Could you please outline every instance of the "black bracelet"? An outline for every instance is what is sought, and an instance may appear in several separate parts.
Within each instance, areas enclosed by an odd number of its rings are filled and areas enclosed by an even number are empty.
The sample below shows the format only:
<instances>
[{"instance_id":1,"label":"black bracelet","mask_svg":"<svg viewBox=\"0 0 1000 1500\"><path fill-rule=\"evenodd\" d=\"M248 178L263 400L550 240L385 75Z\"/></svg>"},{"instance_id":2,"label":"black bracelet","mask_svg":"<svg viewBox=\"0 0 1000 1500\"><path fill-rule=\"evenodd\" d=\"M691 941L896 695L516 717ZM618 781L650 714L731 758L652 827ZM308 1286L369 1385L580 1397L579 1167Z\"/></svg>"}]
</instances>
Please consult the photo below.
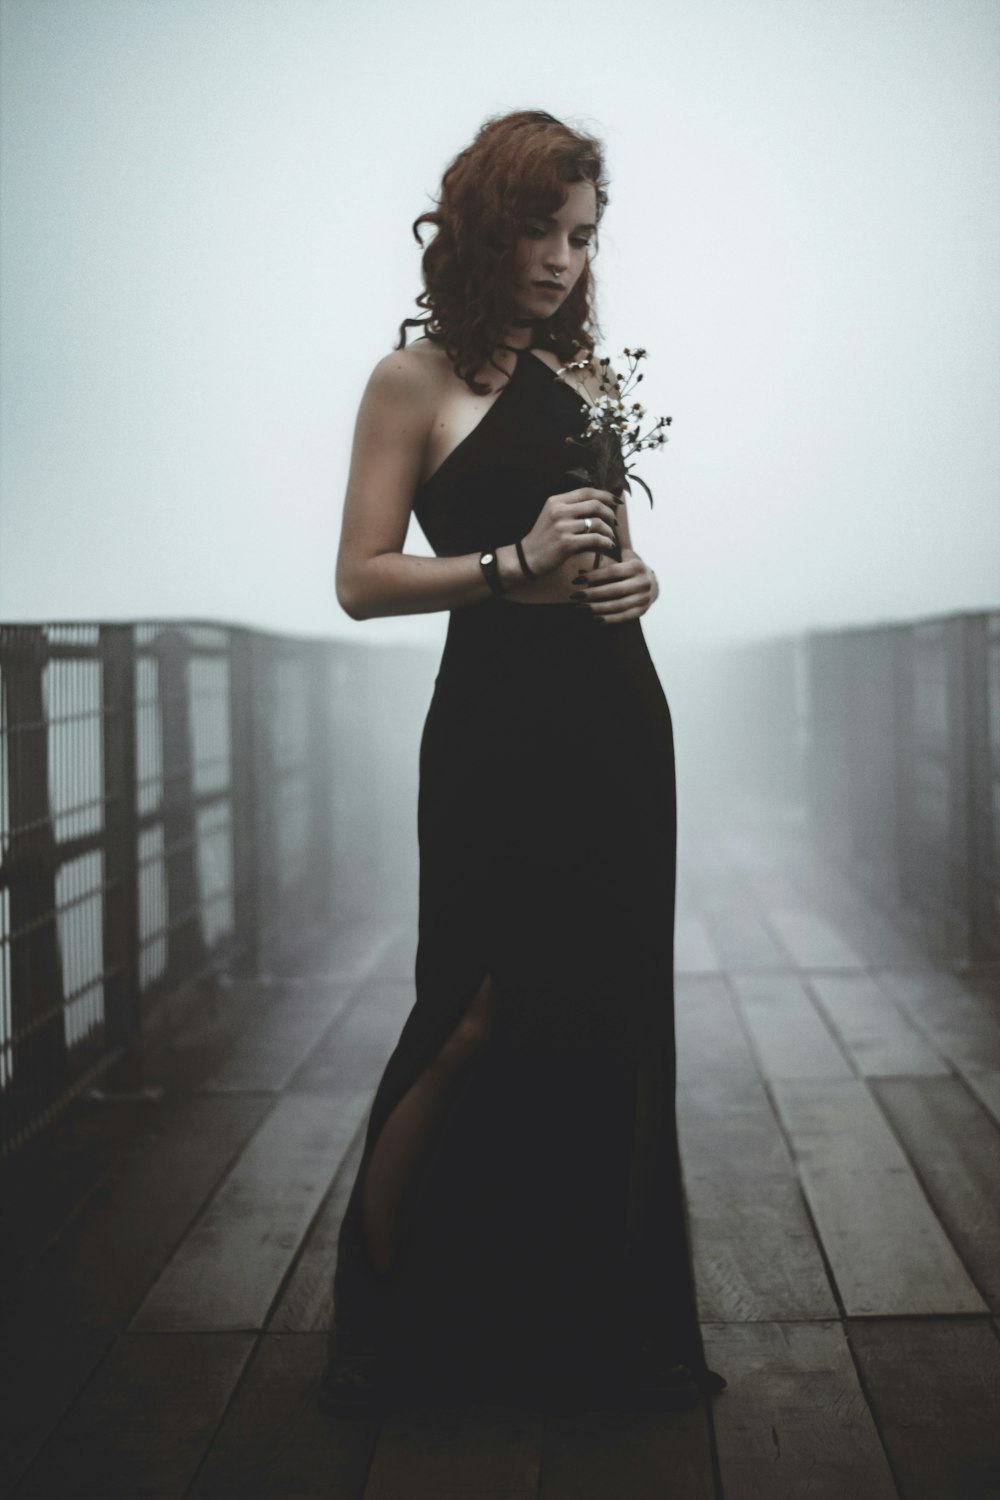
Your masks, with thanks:
<instances>
[{"instance_id":1,"label":"black bracelet","mask_svg":"<svg viewBox=\"0 0 1000 1500\"><path fill-rule=\"evenodd\" d=\"M481 553L479 560L481 570L491 591L497 595L503 595L504 591L500 581L497 557L495 549L488 549Z\"/></svg>"},{"instance_id":2,"label":"black bracelet","mask_svg":"<svg viewBox=\"0 0 1000 1500\"><path fill-rule=\"evenodd\" d=\"M515 540L515 547L520 565L525 575L529 578L535 578L536 574L527 566L521 539Z\"/></svg>"}]
</instances>

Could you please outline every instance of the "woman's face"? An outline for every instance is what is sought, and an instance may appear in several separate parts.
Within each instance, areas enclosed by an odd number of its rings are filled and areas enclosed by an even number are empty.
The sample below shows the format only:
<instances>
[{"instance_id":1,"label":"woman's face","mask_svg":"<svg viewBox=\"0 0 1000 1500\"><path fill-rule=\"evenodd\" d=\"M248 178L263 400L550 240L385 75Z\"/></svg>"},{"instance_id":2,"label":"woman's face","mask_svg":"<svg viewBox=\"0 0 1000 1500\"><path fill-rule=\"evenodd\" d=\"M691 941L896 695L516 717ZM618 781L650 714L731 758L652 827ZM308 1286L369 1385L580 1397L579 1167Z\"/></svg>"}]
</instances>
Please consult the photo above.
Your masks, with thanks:
<instances>
[{"instance_id":1,"label":"woman's face","mask_svg":"<svg viewBox=\"0 0 1000 1500\"><path fill-rule=\"evenodd\" d=\"M567 198L552 218L526 214L518 239L518 250L511 291L516 311L527 316L543 319L552 315L562 304L584 269L596 226L596 193L592 182L583 181L567 185Z\"/></svg>"}]
</instances>

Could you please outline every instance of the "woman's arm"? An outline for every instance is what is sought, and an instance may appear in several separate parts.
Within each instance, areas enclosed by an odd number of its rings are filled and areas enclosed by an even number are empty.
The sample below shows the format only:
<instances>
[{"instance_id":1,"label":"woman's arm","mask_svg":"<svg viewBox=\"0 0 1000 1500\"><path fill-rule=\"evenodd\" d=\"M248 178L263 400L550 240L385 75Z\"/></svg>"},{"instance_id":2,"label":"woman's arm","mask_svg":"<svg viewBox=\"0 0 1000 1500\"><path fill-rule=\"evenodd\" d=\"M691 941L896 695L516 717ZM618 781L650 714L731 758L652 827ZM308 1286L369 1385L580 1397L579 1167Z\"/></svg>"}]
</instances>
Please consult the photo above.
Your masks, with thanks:
<instances>
[{"instance_id":1,"label":"woman's arm","mask_svg":"<svg viewBox=\"0 0 1000 1500\"><path fill-rule=\"evenodd\" d=\"M453 557L431 558L402 552L423 457L424 445L436 410L436 382L432 371L417 364L422 356L397 350L381 359L373 370L361 400L356 421L336 569L336 595L342 607L354 619L445 610L484 599L491 592L482 574L478 552ZM507 587L523 577L513 544L496 549L501 583Z\"/></svg>"},{"instance_id":2,"label":"woman's arm","mask_svg":"<svg viewBox=\"0 0 1000 1500\"><path fill-rule=\"evenodd\" d=\"M444 610L484 600L490 592L476 551L456 557L429 558L402 553L427 437L440 404L439 376L426 365L423 354L403 350L384 357L374 368L363 395L356 423L336 573L336 589L339 602L353 619ZM616 545L615 511L609 491L586 486L548 497L532 527L521 542L534 576L544 576L581 552L596 549L610 553ZM496 548L500 588L505 593L524 580L514 543ZM588 536L581 524L586 520L591 528Z\"/></svg>"}]
</instances>

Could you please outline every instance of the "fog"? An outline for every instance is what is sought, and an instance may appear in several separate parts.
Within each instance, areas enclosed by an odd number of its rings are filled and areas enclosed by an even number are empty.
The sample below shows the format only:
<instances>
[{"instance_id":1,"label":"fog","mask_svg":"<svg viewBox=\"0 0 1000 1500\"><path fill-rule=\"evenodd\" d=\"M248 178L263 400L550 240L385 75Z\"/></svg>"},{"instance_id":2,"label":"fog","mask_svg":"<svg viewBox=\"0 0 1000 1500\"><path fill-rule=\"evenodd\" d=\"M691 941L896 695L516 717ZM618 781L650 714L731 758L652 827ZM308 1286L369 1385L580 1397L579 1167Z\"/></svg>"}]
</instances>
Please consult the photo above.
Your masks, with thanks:
<instances>
[{"instance_id":1,"label":"fog","mask_svg":"<svg viewBox=\"0 0 1000 1500\"><path fill-rule=\"evenodd\" d=\"M2 465L0 499L0 619L191 617L357 639L440 643L445 613L354 623L336 604L334 568L355 409L372 364L391 348L421 286L412 219L431 205L444 167L491 113L542 107L606 141L612 194L595 263L604 353L641 342L649 351L643 394L652 412L672 415L671 442L636 466L656 494L653 510L638 489L629 506L634 544L657 571L663 592L643 627L660 646L736 641L830 625L907 618L995 605L1000 591L1000 205L997 6L987 0L749 0L554 7L253 0L6 0L2 13ZM414 522L405 549L430 551Z\"/></svg>"}]
</instances>

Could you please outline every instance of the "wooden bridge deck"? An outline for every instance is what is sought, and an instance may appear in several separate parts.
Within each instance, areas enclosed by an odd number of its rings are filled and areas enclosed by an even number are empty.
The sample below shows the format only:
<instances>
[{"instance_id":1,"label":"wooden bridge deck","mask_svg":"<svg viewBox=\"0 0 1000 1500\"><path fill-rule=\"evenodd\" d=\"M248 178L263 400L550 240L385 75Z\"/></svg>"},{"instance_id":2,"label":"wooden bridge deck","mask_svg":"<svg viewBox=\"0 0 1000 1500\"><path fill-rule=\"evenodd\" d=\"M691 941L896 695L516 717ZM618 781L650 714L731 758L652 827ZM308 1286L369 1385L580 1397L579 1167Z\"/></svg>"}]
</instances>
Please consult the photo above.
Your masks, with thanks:
<instances>
[{"instance_id":1,"label":"wooden bridge deck","mask_svg":"<svg viewBox=\"0 0 1000 1500\"><path fill-rule=\"evenodd\" d=\"M415 1412L375 1421L325 1417L313 1404L325 1343L335 1239L373 1087L412 999L414 920L344 929L277 979L205 990L150 1045L147 1080L165 1086L161 1101L86 1105L6 1169L3 1265L5 1287L3 1485L19 1499L257 1500L458 1500L815 1499L975 1500L1000 1494L1000 996L995 973L960 977L929 961L854 882L820 859L794 823L758 821L681 835L677 930L679 1111L707 1350L730 1384L708 1411L543 1417L509 1407Z\"/></svg>"}]
</instances>

